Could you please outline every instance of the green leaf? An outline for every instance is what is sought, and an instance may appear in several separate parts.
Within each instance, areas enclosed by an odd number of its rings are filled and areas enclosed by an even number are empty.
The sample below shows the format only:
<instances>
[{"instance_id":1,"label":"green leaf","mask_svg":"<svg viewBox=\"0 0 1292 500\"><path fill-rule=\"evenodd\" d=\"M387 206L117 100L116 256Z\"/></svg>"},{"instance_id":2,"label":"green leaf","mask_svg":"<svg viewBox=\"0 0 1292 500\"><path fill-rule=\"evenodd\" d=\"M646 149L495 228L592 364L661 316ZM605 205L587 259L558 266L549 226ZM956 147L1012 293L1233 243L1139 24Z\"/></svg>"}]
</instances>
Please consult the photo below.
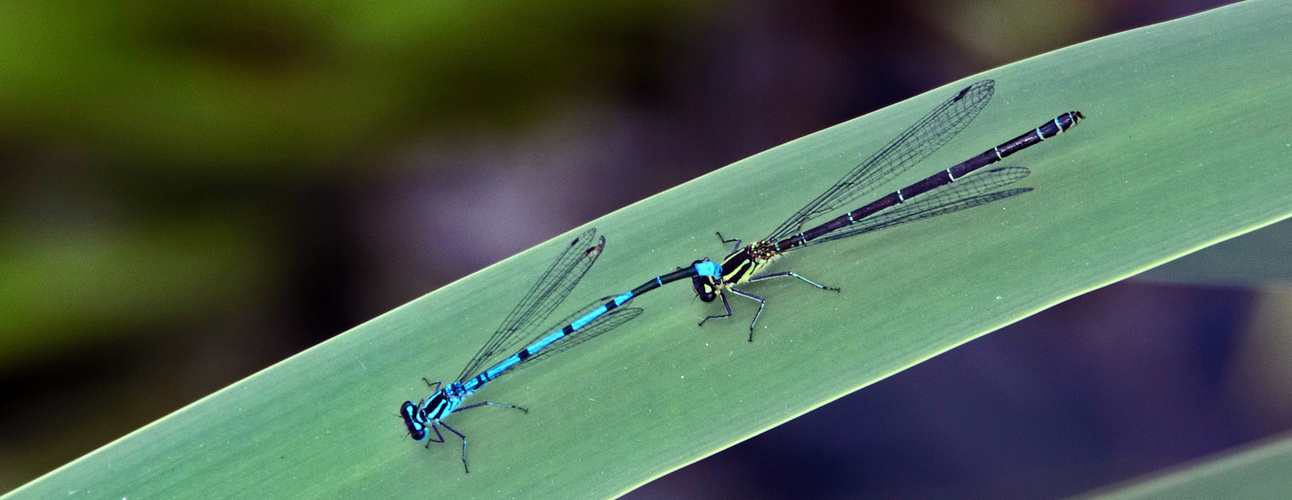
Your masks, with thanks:
<instances>
[{"instance_id":1,"label":"green leaf","mask_svg":"<svg viewBox=\"0 0 1292 500\"><path fill-rule=\"evenodd\" d=\"M559 314L597 296L616 293L703 256L719 257L725 252L712 233L759 237L928 110L974 79L997 79L995 99L968 130L909 175L884 188L896 188L1020 134L1065 111L1080 110L1088 117L1079 128L1004 161L1034 169L1022 184L1038 190L993 204L791 254L774 265L841 288L843 293L823 292L792 280L749 287L769 300L753 344L744 341L754 307L737 302L735 319L697 327L695 322L721 307L696 301L685 286L674 285L633 301L647 311L641 318L554 361L504 378L473 397L528 406L530 413L488 408L450 416L449 423L470 437L471 475L462 473L456 441L429 448L405 438L395 411L402 401L429 395L419 379L454 376L560 248L566 235L429 294L172 414L17 490L13 497L339 497L408 495L450 497L598 497L613 496L1043 308L1205 246L1279 220L1292 213L1292 108L1292 50L1292 3L1257 0L1063 49L985 73L749 158L595 221L609 241L606 252Z\"/></svg>"},{"instance_id":2,"label":"green leaf","mask_svg":"<svg viewBox=\"0 0 1292 500\"><path fill-rule=\"evenodd\" d=\"M1292 262L1287 251L1292 245L1292 221L1286 220L1230 240L1222 242L1145 272L1136 277L1149 280L1208 285L1253 286L1285 286L1292 283Z\"/></svg>"},{"instance_id":3,"label":"green leaf","mask_svg":"<svg viewBox=\"0 0 1292 500\"><path fill-rule=\"evenodd\" d=\"M1292 438L1283 437L1244 447L1211 457L1130 481L1104 491L1090 492L1082 497L1118 499L1146 499L1150 498L1181 499L1249 498L1254 499L1285 498L1292 489L1292 475L1287 473L1292 466Z\"/></svg>"}]
</instances>

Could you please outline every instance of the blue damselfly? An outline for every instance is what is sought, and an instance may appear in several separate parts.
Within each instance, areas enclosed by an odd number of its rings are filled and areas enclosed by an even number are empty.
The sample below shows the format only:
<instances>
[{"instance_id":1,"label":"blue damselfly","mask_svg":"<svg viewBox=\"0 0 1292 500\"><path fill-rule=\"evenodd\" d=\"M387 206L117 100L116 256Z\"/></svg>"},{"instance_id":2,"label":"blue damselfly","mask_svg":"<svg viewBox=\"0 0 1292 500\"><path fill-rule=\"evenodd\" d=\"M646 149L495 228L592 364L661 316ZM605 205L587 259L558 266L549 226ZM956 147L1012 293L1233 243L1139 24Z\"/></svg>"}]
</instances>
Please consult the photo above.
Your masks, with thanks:
<instances>
[{"instance_id":1,"label":"blue damselfly","mask_svg":"<svg viewBox=\"0 0 1292 500\"><path fill-rule=\"evenodd\" d=\"M466 398L497 377L588 341L637 317L643 310L636 308L620 307L637 296L670 282L697 276L717 276L720 269L716 263L703 261L655 278L626 293L597 300L546 330L536 330L566 298L604 250L605 237L596 238L595 229L587 229L564 250L462 370L455 381L444 384L423 379L434 393L429 398L417 402L407 401L401 405L400 413L409 434L417 441L427 440L432 430L438 438L427 442L444 443L444 438L438 428L442 427L461 438L463 469L469 472L466 459L466 436L442 421L452 413L485 406L511 408L527 413L527 409L513 405L488 401L462 406ZM492 360L515 349L519 340L531 338L528 346L484 369Z\"/></svg>"}]
</instances>

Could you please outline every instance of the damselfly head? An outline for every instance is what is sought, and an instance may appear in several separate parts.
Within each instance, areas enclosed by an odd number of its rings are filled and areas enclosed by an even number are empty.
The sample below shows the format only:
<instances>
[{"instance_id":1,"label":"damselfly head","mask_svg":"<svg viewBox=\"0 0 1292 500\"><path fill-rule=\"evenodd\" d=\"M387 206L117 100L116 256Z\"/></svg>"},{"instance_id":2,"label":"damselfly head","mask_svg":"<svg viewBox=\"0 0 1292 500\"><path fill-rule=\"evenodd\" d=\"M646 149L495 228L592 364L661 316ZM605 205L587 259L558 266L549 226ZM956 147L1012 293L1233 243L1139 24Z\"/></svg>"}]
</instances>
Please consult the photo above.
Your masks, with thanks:
<instances>
[{"instance_id":1,"label":"damselfly head","mask_svg":"<svg viewBox=\"0 0 1292 500\"><path fill-rule=\"evenodd\" d=\"M704 302L710 302L715 300L717 291L717 283L714 278L706 276L695 276L691 278L694 291L699 298ZM696 260L693 264L699 264L704 260Z\"/></svg>"},{"instance_id":2,"label":"damselfly head","mask_svg":"<svg viewBox=\"0 0 1292 500\"><path fill-rule=\"evenodd\" d=\"M410 436L415 440L420 441L427 438L427 433L424 425L418 418L419 409L418 405L410 401L406 401L401 405L400 412Z\"/></svg>"}]
</instances>

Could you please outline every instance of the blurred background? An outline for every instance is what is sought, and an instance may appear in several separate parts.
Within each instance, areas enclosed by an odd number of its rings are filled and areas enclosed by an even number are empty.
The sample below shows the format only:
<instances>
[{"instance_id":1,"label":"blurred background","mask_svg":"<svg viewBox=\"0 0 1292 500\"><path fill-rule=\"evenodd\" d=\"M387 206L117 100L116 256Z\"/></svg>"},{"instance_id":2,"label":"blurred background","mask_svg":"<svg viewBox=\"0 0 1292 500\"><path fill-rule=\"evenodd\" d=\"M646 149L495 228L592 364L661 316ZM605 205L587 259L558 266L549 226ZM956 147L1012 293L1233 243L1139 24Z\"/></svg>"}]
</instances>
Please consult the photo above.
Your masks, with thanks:
<instances>
[{"instance_id":1,"label":"blurred background","mask_svg":"<svg viewBox=\"0 0 1292 500\"><path fill-rule=\"evenodd\" d=\"M147 0L0 1L0 491L7 491L235 381L440 286L613 210L752 154L983 70L1090 39L1229 4L1223 0L997 0L852 2L611 0L318 2L217 0L194 4ZM1286 366L1292 292L1127 281L1087 294L925 363L645 486L634 498L933 497L1047 497L1076 493L1292 429ZM615 181L582 195L586 176L607 174Z\"/></svg>"}]
</instances>

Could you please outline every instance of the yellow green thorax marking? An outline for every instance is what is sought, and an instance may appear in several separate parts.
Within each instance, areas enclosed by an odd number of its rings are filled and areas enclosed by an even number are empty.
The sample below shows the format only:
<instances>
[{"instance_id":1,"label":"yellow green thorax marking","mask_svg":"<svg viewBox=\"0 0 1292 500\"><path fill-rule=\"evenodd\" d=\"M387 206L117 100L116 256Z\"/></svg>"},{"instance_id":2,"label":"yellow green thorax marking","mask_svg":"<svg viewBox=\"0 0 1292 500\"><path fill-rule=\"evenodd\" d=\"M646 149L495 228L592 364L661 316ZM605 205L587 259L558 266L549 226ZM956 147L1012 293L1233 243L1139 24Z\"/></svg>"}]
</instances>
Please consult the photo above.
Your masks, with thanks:
<instances>
[{"instance_id":1,"label":"yellow green thorax marking","mask_svg":"<svg viewBox=\"0 0 1292 500\"><path fill-rule=\"evenodd\" d=\"M774 259L781 254L775 250L775 243L765 240L759 240L725 259L722 264L722 286L728 287L744 283L759 273Z\"/></svg>"}]
</instances>

